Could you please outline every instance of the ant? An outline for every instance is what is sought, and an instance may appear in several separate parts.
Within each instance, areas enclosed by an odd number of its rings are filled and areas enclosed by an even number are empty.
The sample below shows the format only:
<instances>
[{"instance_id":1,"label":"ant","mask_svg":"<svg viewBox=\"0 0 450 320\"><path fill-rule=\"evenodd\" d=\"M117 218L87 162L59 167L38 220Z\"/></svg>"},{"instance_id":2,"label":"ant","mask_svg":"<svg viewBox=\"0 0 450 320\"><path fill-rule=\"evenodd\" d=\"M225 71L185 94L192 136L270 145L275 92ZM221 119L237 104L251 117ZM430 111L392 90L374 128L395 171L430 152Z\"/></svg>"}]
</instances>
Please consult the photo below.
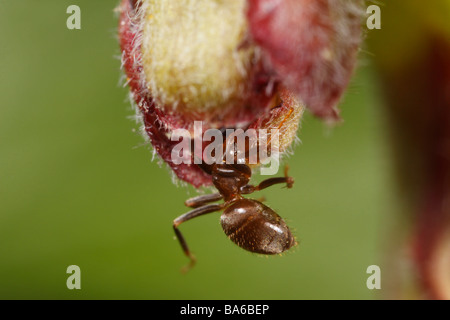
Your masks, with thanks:
<instances>
[{"instance_id":1,"label":"ant","mask_svg":"<svg viewBox=\"0 0 450 320\"><path fill-rule=\"evenodd\" d=\"M249 184L252 173L251 169L247 164L239 163L232 164L216 163L209 165L203 163L199 165L204 171L212 176L212 181L218 193L198 196L185 201L185 205L194 209L176 218L173 222L174 231L185 255L190 259L190 263L182 271L186 271L195 265L196 259L190 250L183 236L178 228L180 224L202 215L223 210L221 217L221 225L228 238L242 248L251 252L270 255L279 254L295 246L297 242L283 219L273 210L260 201L252 199L247 199L241 196L265 189L276 184L281 184L285 183L287 188L292 188L295 179L288 176L288 166L285 167L285 176L266 179L256 186ZM219 204L209 204L223 199L224 203Z\"/></svg>"}]
</instances>

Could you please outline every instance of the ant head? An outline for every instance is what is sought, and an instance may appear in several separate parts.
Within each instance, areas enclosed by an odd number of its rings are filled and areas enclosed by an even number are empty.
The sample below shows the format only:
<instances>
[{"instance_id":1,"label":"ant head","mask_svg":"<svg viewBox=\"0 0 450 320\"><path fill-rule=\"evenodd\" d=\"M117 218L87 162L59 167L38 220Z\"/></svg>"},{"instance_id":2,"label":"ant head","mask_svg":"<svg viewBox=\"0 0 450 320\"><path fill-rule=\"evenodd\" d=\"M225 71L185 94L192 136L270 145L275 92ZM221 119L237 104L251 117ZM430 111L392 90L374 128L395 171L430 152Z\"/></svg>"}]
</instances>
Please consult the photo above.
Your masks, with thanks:
<instances>
[{"instance_id":1,"label":"ant head","mask_svg":"<svg viewBox=\"0 0 450 320\"><path fill-rule=\"evenodd\" d=\"M240 193L240 188L248 184L251 176L251 169L247 165L243 164L217 164L213 166L212 171L213 182L218 191L227 198L227 196L236 195Z\"/></svg>"},{"instance_id":2,"label":"ant head","mask_svg":"<svg viewBox=\"0 0 450 320\"><path fill-rule=\"evenodd\" d=\"M255 200L246 199L242 199L235 202L227 208L226 208L221 217L221 224L224 231L231 240L243 249L256 253L265 254L278 254L287 250L297 244L287 225L279 215L271 209L260 202Z\"/></svg>"}]
</instances>

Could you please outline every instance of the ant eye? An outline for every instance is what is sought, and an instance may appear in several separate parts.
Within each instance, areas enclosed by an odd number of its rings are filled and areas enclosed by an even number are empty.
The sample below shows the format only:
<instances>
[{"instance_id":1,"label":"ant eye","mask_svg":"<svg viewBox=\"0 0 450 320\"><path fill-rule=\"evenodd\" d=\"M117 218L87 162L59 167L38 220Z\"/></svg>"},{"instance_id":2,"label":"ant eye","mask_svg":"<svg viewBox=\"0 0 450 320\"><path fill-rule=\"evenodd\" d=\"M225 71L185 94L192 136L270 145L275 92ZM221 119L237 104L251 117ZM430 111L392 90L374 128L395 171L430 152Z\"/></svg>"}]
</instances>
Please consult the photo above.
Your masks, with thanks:
<instances>
[{"instance_id":1,"label":"ant eye","mask_svg":"<svg viewBox=\"0 0 450 320\"><path fill-rule=\"evenodd\" d=\"M255 253L268 254L278 254L287 250L296 244L295 239L283 219L271 209L258 201L247 199L243 199L236 202L226 209L221 217L221 223L225 233L232 241L242 248Z\"/></svg>"}]
</instances>

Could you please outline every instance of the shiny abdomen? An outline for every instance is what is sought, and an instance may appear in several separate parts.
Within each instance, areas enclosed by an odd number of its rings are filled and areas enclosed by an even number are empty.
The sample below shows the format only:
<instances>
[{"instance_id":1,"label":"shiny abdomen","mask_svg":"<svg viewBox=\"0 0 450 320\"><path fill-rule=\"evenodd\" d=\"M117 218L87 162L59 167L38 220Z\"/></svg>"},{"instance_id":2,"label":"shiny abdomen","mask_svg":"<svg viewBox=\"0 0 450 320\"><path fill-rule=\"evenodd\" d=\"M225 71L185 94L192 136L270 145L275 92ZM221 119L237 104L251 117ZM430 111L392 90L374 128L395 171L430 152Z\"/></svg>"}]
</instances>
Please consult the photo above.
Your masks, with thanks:
<instances>
[{"instance_id":1,"label":"shiny abdomen","mask_svg":"<svg viewBox=\"0 0 450 320\"><path fill-rule=\"evenodd\" d=\"M242 248L255 253L266 254L276 254L284 252L296 244L295 240L284 220L274 211L259 201L248 199L241 199L236 201L226 208L221 217L221 225L226 235L235 243Z\"/></svg>"}]
</instances>

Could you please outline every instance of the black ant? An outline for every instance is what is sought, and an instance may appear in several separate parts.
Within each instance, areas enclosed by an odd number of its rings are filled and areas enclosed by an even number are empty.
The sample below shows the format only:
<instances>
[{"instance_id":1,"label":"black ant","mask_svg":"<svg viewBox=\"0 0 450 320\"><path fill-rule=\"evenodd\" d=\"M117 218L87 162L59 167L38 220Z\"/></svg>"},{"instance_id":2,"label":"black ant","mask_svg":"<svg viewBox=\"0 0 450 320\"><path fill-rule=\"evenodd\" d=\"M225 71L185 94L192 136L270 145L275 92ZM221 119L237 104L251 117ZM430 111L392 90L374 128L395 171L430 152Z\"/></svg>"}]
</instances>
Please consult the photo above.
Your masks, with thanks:
<instances>
[{"instance_id":1,"label":"black ant","mask_svg":"<svg viewBox=\"0 0 450 320\"><path fill-rule=\"evenodd\" d=\"M246 199L242 195L262 190L276 184L286 183L287 188L292 188L294 182L293 178L288 176L288 166L285 167L285 176L266 179L256 186L248 184L252 174L251 168L246 164L236 164L215 163L211 165L203 164L199 165L203 170L212 176L212 181L218 193L199 196L186 200L185 205L194 209L173 220L173 227L176 235L186 256L191 260L185 271L194 265L196 261L178 227L182 223L202 215L223 210L221 217L221 225L226 235L236 244L242 248L251 252L270 255L281 253L298 244L285 222L277 213L260 201L252 199ZM220 204L208 204L222 199L225 201Z\"/></svg>"}]
</instances>

